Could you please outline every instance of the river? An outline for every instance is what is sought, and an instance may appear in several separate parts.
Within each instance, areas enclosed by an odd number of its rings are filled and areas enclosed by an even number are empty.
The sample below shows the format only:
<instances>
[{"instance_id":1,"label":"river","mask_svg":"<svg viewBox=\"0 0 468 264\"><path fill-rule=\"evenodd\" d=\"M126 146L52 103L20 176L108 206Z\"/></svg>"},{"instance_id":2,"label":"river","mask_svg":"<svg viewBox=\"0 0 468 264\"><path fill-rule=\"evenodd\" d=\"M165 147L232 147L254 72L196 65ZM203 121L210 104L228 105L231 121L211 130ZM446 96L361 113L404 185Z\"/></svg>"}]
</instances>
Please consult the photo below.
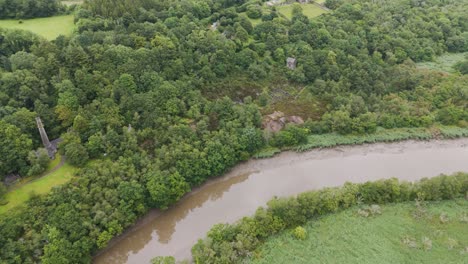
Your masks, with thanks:
<instances>
[{"instance_id":1,"label":"river","mask_svg":"<svg viewBox=\"0 0 468 264\"><path fill-rule=\"evenodd\" d=\"M346 146L329 149L318 149L303 153L285 152L269 159L253 160L238 165L225 175L212 180L188 194L174 206L165 211L153 210L118 237L112 240L108 247L97 255L94 260L95 264L149 263L152 258L159 255L173 255L179 260L190 258L190 250L199 238L203 238L212 225L223 222L231 223L245 216L253 214L257 208L275 196L287 196L310 190L341 185L347 181L355 183L393 177L411 181L444 173L449 174L459 171L468 171L468 138L463 139L440 141L407 141L395 143L380 143L357 146Z\"/></svg>"}]
</instances>

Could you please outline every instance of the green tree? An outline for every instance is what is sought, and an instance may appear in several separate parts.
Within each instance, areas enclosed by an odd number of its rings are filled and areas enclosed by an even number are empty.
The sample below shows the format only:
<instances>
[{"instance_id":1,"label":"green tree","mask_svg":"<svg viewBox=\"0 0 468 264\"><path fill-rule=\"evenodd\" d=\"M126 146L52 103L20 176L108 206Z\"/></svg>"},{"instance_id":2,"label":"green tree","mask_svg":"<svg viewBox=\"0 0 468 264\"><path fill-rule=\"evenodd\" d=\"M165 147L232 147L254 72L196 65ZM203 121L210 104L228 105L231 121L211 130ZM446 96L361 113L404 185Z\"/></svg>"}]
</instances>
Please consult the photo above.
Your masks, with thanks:
<instances>
[{"instance_id":1,"label":"green tree","mask_svg":"<svg viewBox=\"0 0 468 264\"><path fill-rule=\"evenodd\" d=\"M48 165L50 161L47 150L43 148L40 148L36 151L30 151L28 155L28 160L31 166L28 172L28 176L33 176L38 175L42 173L46 170Z\"/></svg>"},{"instance_id":2,"label":"green tree","mask_svg":"<svg viewBox=\"0 0 468 264\"><path fill-rule=\"evenodd\" d=\"M163 209L167 209L169 205L179 200L184 194L190 190L190 187L183 177L180 176L178 172L172 173L165 171L163 172L155 172L147 174L147 182L146 186L149 192L151 199L153 205Z\"/></svg>"},{"instance_id":3,"label":"green tree","mask_svg":"<svg viewBox=\"0 0 468 264\"><path fill-rule=\"evenodd\" d=\"M2 157L0 160L0 176L3 176L9 173L18 172L23 175L26 174L29 168L27 161L28 154L32 147L32 140L26 135L21 133L20 129L17 127L0 120L0 153L2 153Z\"/></svg>"},{"instance_id":4,"label":"green tree","mask_svg":"<svg viewBox=\"0 0 468 264\"><path fill-rule=\"evenodd\" d=\"M72 165L80 167L85 165L89 158L86 148L80 143L76 142L75 142L65 145L65 155L67 159Z\"/></svg>"}]
</instances>

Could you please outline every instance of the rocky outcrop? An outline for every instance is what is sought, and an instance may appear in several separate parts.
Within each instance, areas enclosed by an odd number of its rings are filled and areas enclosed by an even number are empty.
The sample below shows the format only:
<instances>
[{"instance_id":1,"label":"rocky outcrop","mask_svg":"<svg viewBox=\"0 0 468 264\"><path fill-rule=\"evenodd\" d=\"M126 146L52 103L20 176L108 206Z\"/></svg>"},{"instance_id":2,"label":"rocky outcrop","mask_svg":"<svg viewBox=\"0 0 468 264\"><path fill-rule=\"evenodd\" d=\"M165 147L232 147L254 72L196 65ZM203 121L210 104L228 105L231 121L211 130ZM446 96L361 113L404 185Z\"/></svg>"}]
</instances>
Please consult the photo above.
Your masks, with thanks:
<instances>
[{"instance_id":1,"label":"rocky outcrop","mask_svg":"<svg viewBox=\"0 0 468 264\"><path fill-rule=\"evenodd\" d=\"M284 112L276 111L275 112L271 114L264 117L263 119L262 126L264 130L272 132L277 132L284 128L287 124L302 124L305 122L304 121L301 117L297 116L285 116Z\"/></svg>"}]
</instances>

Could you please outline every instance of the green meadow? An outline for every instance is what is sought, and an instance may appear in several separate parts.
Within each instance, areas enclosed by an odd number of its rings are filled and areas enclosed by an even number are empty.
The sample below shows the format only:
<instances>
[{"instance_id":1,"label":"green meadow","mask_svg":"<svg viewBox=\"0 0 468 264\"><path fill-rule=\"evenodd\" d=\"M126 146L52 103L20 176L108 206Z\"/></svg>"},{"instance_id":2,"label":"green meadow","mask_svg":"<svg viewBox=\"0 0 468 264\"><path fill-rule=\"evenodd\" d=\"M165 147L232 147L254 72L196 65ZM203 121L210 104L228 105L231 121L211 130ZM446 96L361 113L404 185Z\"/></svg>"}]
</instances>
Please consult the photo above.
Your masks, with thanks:
<instances>
[{"instance_id":1,"label":"green meadow","mask_svg":"<svg viewBox=\"0 0 468 264\"><path fill-rule=\"evenodd\" d=\"M340 263L354 264L378 263L467 263L468 255L468 200L462 199L449 201L424 203L418 205L414 202L388 205L378 208L378 213L366 216L363 212L363 206L349 209L335 214L331 214L309 222L304 227L307 232L304 241L295 237L290 229L270 238L254 255L249 262L257 264L294 263L298 264Z\"/></svg>"},{"instance_id":2,"label":"green meadow","mask_svg":"<svg viewBox=\"0 0 468 264\"><path fill-rule=\"evenodd\" d=\"M69 35L73 33L75 27L74 22L74 15L64 15L62 16L58 16L43 18L39 18L23 20L0 20L0 27L5 28L11 29L15 29L28 30L49 40L53 40L60 35Z\"/></svg>"},{"instance_id":3,"label":"green meadow","mask_svg":"<svg viewBox=\"0 0 468 264\"><path fill-rule=\"evenodd\" d=\"M60 156L56 156L58 157L49 165L48 170L44 173L42 177L36 177L28 178L14 186L12 188L6 195L4 200L8 203L4 205L0 206L0 215L28 201L31 196L45 194L51 191L52 188L56 186L61 185L71 180L77 168L76 168L65 162L61 167L54 171L50 172L52 170L60 163Z\"/></svg>"},{"instance_id":4,"label":"green meadow","mask_svg":"<svg viewBox=\"0 0 468 264\"><path fill-rule=\"evenodd\" d=\"M301 4L303 5L299 5L302 7L303 13L306 17L312 18L316 17L322 14L328 12L316 5L312 4ZM292 18L292 11L293 5L286 5L282 6L277 6L276 9L287 18L290 19Z\"/></svg>"}]
</instances>

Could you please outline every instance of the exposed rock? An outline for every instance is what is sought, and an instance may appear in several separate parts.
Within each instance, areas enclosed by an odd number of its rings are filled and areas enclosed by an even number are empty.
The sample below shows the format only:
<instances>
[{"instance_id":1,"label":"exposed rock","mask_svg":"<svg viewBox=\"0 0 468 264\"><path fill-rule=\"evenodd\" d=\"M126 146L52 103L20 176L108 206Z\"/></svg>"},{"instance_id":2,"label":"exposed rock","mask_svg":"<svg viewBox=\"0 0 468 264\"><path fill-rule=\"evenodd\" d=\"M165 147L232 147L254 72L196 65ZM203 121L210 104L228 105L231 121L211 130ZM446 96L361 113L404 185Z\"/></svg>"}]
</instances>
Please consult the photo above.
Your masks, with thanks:
<instances>
[{"instance_id":1,"label":"exposed rock","mask_svg":"<svg viewBox=\"0 0 468 264\"><path fill-rule=\"evenodd\" d=\"M272 132L277 132L284 128L287 124L291 123L296 124L303 124L304 122L302 118L298 116L285 116L283 112L277 111L275 111L275 112L269 115L265 116L262 123L263 129Z\"/></svg>"},{"instance_id":2,"label":"exposed rock","mask_svg":"<svg viewBox=\"0 0 468 264\"><path fill-rule=\"evenodd\" d=\"M11 174L7 175L4 179L4 183L6 186L10 186L12 185L20 179L21 179L20 175L18 174Z\"/></svg>"}]
</instances>

